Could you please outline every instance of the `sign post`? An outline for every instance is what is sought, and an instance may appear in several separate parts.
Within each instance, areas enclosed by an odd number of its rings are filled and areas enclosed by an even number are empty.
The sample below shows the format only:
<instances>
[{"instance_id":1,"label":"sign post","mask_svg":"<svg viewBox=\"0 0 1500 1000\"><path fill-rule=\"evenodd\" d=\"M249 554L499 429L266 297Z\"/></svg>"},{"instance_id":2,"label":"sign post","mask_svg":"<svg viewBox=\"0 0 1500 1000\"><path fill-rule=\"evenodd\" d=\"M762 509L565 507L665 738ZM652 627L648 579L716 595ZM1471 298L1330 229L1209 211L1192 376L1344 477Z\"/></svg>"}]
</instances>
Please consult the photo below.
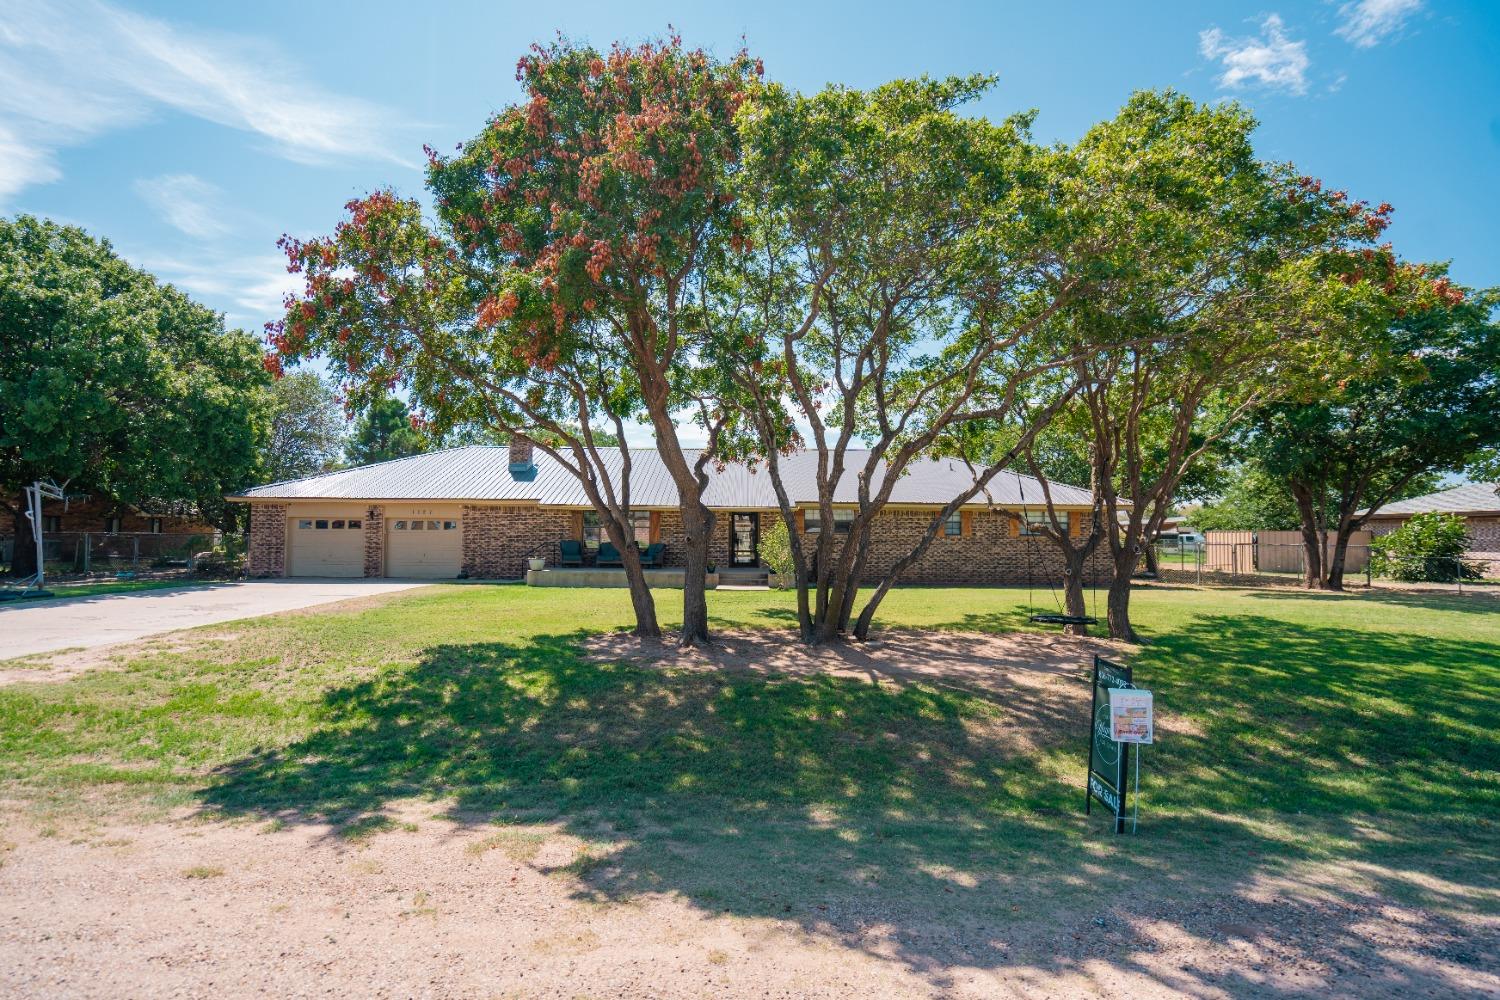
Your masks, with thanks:
<instances>
[{"instance_id":1,"label":"sign post","mask_svg":"<svg viewBox=\"0 0 1500 1000\"><path fill-rule=\"evenodd\" d=\"M1111 812L1114 818L1114 833L1124 833L1127 801L1127 782L1131 743L1117 741L1111 710L1111 700L1113 693L1133 690L1131 667L1105 659L1096 654L1093 661L1092 698L1090 721L1089 756L1085 802L1086 813L1091 814L1092 801L1096 799Z\"/></svg>"}]
</instances>

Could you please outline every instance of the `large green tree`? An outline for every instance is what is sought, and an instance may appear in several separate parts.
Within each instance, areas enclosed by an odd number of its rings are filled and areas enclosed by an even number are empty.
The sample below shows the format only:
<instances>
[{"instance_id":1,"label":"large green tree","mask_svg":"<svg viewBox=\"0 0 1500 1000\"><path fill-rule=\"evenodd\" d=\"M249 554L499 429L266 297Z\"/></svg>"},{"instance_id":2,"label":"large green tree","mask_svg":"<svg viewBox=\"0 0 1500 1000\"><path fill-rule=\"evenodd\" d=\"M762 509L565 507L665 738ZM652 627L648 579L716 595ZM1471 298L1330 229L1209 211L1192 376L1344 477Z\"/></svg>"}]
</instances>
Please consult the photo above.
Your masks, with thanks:
<instances>
[{"instance_id":1,"label":"large green tree","mask_svg":"<svg viewBox=\"0 0 1500 1000\"><path fill-rule=\"evenodd\" d=\"M1254 155L1254 118L1234 104L1203 106L1173 92L1136 94L1115 118L1092 128L1075 149L1077 186L1072 197L1082 221L1096 231L1103 265L1114 275L1098 295L1073 300L1061 319L1091 343L1115 345L1080 355L1073 367L1090 432L1095 481L1103 490L1102 511L1113 569L1108 604L1110 636L1136 641L1129 615L1130 582L1148 538L1155 537L1194 465L1259 406L1308 386L1319 386L1345 369L1357 348L1327 316L1343 295L1358 291L1334 280L1347 253L1368 243L1386 227L1389 205L1375 209Z\"/></svg>"},{"instance_id":2,"label":"large green tree","mask_svg":"<svg viewBox=\"0 0 1500 1000\"><path fill-rule=\"evenodd\" d=\"M1299 522L1296 504L1285 481L1273 476L1258 461L1250 460L1235 465L1224 490L1190 514L1188 519L1190 526L1200 531L1255 530L1295 530Z\"/></svg>"},{"instance_id":3,"label":"large green tree","mask_svg":"<svg viewBox=\"0 0 1500 1000\"><path fill-rule=\"evenodd\" d=\"M1500 326L1494 320L1500 289L1477 292L1452 284L1443 265L1402 263L1386 248L1351 257L1346 277L1367 291L1333 314L1368 351L1367 361L1351 375L1312 397L1292 397L1260 410L1248 443L1259 464L1289 491L1296 504L1305 552L1305 584L1311 588L1341 590L1350 536L1384 505L1430 488L1438 475L1462 471L1482 449L1500 444Z\"/></svg>"},{"instance_id":4,"label":"large green tree","mask_svg":"<svg viewBox=\"0 0 1500 1000\"><path fill-rule=\"evenodd\" d=\"M69 492L96 492L127 504L192 503L207 517L220 523L229 517L221 495L250 483L269 420L268 377L262 368L260 347L252 336L224 328L222 317L116 256L109 244L75 228L24 215L0 221L0 495L15 520L17 576L33 571L30 524L22 515L21 488L39 478L67 484Z\"/></svg>"},{"instance_id":5,"label":"large green tree","mask_svg":"<svg viewBox=\"0 0 1500 1000\"><path fill-rule=\"evenodd\" d=\"M1041 342L1047 318L1084 280L1070 270L1068 229L1057 221L1052 190L1054 153L1030 142L1028 115L996 124L958 110L986 92L990 79L897 80L867 92L836 86L808 96L769 86L741 116L747 157L740 197L750 205L745 236L752 248L715 288L715 321L735 349L721 358L735 391L727 397L756 458L763 459L790 534L802 635L809 641L828 640L846 628L863 639L887 591L937 538L948 515L982 491L1019 453L1002 449L977 466L967 488L955 490L915 542L878 575L861 599L872 541L898 481L961 426L1005 418L1020 392L1035 392L1036 375L1067 363L1067 351ZM805 446L816 454L815 491L823 525L832 525L835 493L852 483L858 507L847 531L820 531L809 547L799 531L780 460L782 451ZM1042 406L1029 434L1046 422Z\"/></svg>"},{"instance_id":6,"label":"large green tree","mask_svg":"<svg viewBox=\"0 0 1500 1000\"><path fill-rule=\"evenodd\" d=\"M274 482L299 478L331 470L336 467L344 450L347 422L334 392L325 380L315 372L301 370L274 381L272 388L270 433L261 456L260 478Z\"/></svg>"},{"instance_id":7,"label":"large green tree","mask_svg":"<svg viewBox=\"0 0 1500 1000\"><path fill-rule=\"evenodd\" d=\"M681 497L686 555L682 641L707 639L706 569L713 514L702 501L722 417L713 410L698 374L713 351L696 290L708 268L737 249L738 209L729 182L740 161L735 115L751 91L760 66L743 53L721 61L674 38L606 51L564 41L534 48L517 63L525 100L504 109L451 157L431 152L428 179L438 214L430 225L418 205L383 191L349 204L349 217L330 238L286 244L293 267L308 279L303 295L272 334L278 356L329 355L341 366L346 395L361 402L403 387L438 434L456 426L486 425L496 433L529 438L577 477L624 559L640 634L657 634L654 607L628 535L630 457L624 423L640 414L655 432L656 446ZM687 409L697 418L710 446L695 453L678 438L678 415ZM620 443L610 447L592 436L597 427Z\"/></svg>"},{"instance_id":8,"label":"large green tree","mask_svg":"<svg viewBox=\"0 0 1500 1000\"><path fill-rule=\"evenodd\" d=\"M357 420L345 447L346 457L350 464L359 465L381 462L422 453L430 449L433 443L431 436L414 425L411 412L407 404L398 398L387 396L375 400L367 405Z\"/></svg>"}]
</instances>

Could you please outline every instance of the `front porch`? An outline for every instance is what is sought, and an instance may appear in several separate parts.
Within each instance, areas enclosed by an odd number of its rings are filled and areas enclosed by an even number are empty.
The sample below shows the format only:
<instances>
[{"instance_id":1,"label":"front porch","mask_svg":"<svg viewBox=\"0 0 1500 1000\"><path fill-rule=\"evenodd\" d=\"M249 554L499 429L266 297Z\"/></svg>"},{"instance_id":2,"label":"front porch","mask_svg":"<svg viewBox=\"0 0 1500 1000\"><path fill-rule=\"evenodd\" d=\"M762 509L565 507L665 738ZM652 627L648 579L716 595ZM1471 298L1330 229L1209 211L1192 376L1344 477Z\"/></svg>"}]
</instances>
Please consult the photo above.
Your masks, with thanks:
<instances>
[{"instance_id":1,"label":"front porch","mask_svg":"<svg viewBox=\"0 0 1500 1000\"><path fill-rule=\"evenodd\" d=\"M549 567L539 570L527 570L525 581L528 586L551 587L628 587L623 568L597 567ZM715 572L707 573L707 586L711 589L722 587L762 587L767 585L767 570L762 567L720 567ZM666 567L643 570L650 587L681 589L684 585L684 570L680 567Z\"/></svg>"}]
</instances>

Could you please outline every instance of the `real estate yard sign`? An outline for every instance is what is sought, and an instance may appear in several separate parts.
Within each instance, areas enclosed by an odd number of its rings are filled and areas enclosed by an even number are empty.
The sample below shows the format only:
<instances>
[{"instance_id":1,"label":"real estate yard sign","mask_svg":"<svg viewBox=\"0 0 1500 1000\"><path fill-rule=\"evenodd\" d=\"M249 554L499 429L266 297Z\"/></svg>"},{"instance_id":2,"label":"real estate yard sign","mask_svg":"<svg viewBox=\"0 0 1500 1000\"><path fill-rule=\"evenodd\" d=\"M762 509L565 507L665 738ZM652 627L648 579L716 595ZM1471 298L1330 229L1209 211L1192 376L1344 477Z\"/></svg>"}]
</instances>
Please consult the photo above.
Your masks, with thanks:
<instances>
[{"instance_id":1,"label":"real estate yard sign","mask_svg":"<svg viewBox=\"0 0 1500 1000\"><path fill-rule=\"evenodd\" d=\"M1110 691L1133 689L1131 667L1094 656L1088 771L1085 804L1087 813L1091 813L1092 800L1097 799L1113 812L1115 833L1123 833L1125 828L1127 776L1131 743L1116 741L1112 720Z\"/></svg>"}]
</instances>

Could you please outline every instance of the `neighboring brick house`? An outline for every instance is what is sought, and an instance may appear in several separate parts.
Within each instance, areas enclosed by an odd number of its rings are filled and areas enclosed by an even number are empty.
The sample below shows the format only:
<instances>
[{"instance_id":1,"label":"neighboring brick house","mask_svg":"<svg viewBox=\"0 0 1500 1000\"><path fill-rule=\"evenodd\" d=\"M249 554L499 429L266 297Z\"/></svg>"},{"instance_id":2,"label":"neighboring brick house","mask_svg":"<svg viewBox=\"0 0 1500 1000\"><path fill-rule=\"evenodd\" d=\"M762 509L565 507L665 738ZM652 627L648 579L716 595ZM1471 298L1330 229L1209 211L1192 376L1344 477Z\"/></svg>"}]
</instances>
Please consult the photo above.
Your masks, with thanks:
<instances>
[{"instance_id":1,"label":"neighboring brick house","mask_svg":"<svg viewBox=\"0 0 1500 1000\"><path fill-rule=\"evenodd\" d=\"M42 507L42 527L47 560L73 564L77 568L88 567L92 560L150 560L160 558L185 559L195 551L210 547L218 530L190 513L171 508L156 511L144 510L99 495L72 495L65 501L47 501ZM0 562L8 563L14 555L14 516L7 512L0 530ZM12 502L16 510L24 509L25 501L18 497Z\"/></svg>"},{"instance_id":2,"label":"neighboring brick house","mask_svg":"<svg viewBox=\"0 0 1500 1000\"><path fill-rule=\"evenodd\" d=\"M1365 525L1374 537L1384 535L1397 529L1413 514L1435 512L1459 515L1464 518L1469 541L1467 558L1488 564L1487 576L1500 576L1500 483L1473 483L1386 505L1371 515Z\"/></svg>"},{"instance_id":3,"label":"neighboring brick house","mask_svg":"<svg viewBox=\"0 0 1500 1000\"><path fill-rule=\"evenodd\" d=\"M378 576L437 578L519 579L531 557L555 558L560 540L577 539L594 548L603 534L577 480L553 459L519 442L508 448L477 446L447 450L256 488L229 499L251 505L247 571L254 576ZM1051 540L1030 533L1003 510L1024 511L1035 520L1044 516L1038 482L1009 472L993 480L988 495L952 517L921 559L901 576L908 583L1036 583L1059 582L1063 560ZM873 532L866 576L879 577L911 549L939 509L973 482L968 467L959 461L919 460L897 485ZM759 531L780 517L768 473L733 464L713 472L705 499L717 515L708 558L720 568L760 567ZM683 565L684 537L676 490L657 452L633 452L631 493L638 543L663 542L667 567ZM805 452L782 459L783 475L809 545L820 528L815 489L816 455ZM1088 531L1092 500L1087 490L1054 484L1053 500L1076 536ZM836 494L834 532L855 513L855 473L851 468ZM1091 568L1101 582L1108 578L1107 555L1101 550ZM859 467L865 456L853 453L848 464Z\"/></svg>"},{"instance_id":4,"label":"neighboring brick house","mask_svg":"<svg viewBox=\"0 0 1500 1000\"><path fill-rule=\"evenodd\" d=\"M98 495L69 496L68 501L48 500L42 507L44 535L59 533L139 534L199 534L212 536L217 529L189 513L165 511L153 513ZM12 504L18 509L24 508L25 500L17 497ZM7 523L2 529L8 534L11 526Z\"/></svg>"}]
</instances>

